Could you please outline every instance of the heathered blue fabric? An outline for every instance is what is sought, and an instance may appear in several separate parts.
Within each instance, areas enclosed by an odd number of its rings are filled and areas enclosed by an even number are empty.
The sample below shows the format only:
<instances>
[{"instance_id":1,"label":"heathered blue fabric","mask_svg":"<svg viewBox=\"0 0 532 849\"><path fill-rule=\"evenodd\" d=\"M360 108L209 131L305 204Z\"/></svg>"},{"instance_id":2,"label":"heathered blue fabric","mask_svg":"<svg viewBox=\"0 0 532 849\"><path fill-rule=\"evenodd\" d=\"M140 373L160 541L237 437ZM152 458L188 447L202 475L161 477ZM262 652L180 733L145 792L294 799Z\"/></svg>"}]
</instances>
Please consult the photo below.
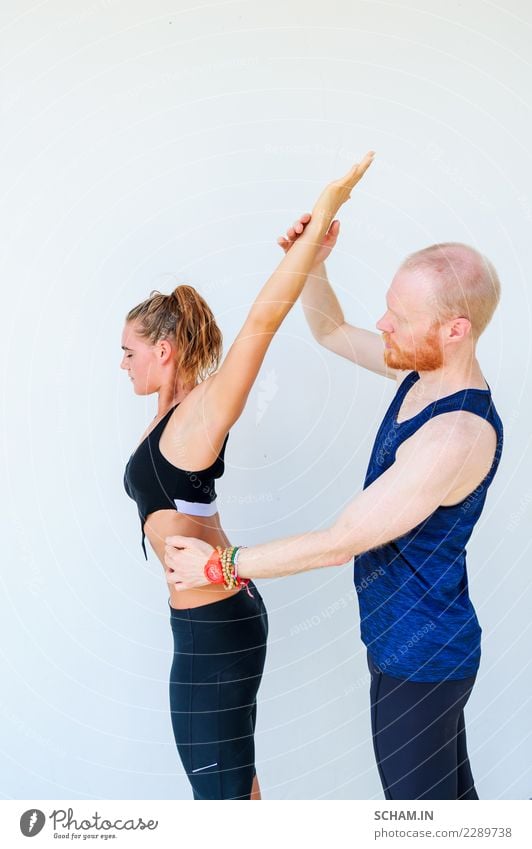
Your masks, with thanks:
<instances>
[{"instance_id":1,"label":"heathered blue fabric","mask_svg":"<svg viewBox=\"0 0 532 849\"><path fill-rule=\"evenodd\" d=\"M377 433L364 484L364 490L394 463L398 447L433 416L456 410L464 410L480 415L492 424L497 434L497 445L491 469L476 489L457 505L437 508L431 515L406 534L390 543L355 557L354 564L355 585L359 601L361 622L361 637L379 670L388 675L420 682L465 678L475 674L479 666L481 629L469 596L466 566L466 545L483 508L488 488L498 467L503 445L503 426L493 404L490 390L465 389L432 403L411 419L397 424L396 417L407 392L419 378L419 374L413 370L402 381Z\"/></svg>"}]
</instances>

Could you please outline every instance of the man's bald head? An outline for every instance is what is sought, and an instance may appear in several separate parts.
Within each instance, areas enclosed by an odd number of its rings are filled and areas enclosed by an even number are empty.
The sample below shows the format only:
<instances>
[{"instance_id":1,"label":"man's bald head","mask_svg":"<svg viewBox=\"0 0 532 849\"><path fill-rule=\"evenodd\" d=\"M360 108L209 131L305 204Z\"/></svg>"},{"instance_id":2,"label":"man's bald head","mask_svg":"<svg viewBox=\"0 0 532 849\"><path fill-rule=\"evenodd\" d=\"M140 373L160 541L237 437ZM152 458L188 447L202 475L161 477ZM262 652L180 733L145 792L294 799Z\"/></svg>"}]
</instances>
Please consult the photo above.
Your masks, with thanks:
<instances>
[{"instance_id":1,"label":"man's bald head","mask_svg":"<svg viewBox=\"0 0 532 849\"><path fill-rule=\"evenodd\" d=\"M475 342L489 323L500 299L500 283L496 270L490 261L475 249L462 243L449 242L432 245L409 255L401 265L399 271L405 270L419 275L430 282L430 303L434 316L434 320L442 323L456 317L467 317L471 323L471 332Z\"/></svg>"}]
</instances>

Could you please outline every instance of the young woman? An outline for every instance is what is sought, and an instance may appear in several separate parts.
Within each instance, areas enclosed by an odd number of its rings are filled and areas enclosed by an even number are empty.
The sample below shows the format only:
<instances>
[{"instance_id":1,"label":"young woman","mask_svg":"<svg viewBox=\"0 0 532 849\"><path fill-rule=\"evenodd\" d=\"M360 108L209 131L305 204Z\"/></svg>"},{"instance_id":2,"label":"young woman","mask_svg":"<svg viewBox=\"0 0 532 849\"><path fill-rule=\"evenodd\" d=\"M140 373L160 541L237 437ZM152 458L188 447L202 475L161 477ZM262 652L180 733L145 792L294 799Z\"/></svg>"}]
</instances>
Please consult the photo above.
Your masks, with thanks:
<instances>
[{"instance_id":1,"label":"young woman","mask_svg":"<svg viewBox=\"0 0 532 849\"><path fill-rule=\"evenodd\" d=\"M213 546L228 547L229 542L221 526L216 506L215 480L222 475L228 431L241 415L271 340L300 293L323 243L334 238L336 225L331 221L374 158L371 152L343 178L328 185L314 207L310 223L261 290L241 330L219 369L222 338L208 305L191 286L179 286L169 295L155 293L128 313L122 336L123 359L120 367L127 371L137 395L158 394L158 412L126 466L124 481L127 494L136 501L141 523L143 549L145 535L164 568L164 538L173 534L198 537ZM256 586L233 579L229 589L210 586L184 592L169 591L170 618L175 647L170 676L169 692L173 730L178 750L196 799L259 799L260 791L254 767L254 734L256 714L256 697L264 666L268 625L265 607Z\"/></svg>"}]
</instances>

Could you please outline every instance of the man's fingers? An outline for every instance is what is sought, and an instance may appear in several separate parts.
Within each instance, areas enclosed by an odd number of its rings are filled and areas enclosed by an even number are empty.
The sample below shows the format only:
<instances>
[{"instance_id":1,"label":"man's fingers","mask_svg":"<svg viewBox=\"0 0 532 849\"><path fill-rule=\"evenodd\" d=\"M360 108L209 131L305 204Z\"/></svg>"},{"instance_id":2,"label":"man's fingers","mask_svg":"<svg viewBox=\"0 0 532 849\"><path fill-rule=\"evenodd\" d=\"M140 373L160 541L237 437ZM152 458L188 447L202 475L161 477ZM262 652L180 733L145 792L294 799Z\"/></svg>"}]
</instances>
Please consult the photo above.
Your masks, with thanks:
<instances>
[{"instance_id":1,"label":"man's fingers","mask_svg":"<svg viewBox=\"0 0 532 849\"><path fill-rule=\"evenodd\" d=\"M324 244L330 245L335 242L338 237L339 231L339 227L340 223L337 219L331 223L331 224L324 238Z\"/></svg>"},{"instance_id":2,"label":"man's fingers","mask_svg":"<svg viewBox=\"0 0 532 849\"><path fill-rule=\"evenodd\" d=\"M304 213L294 224L293 226L296 232L300 235L303 231L306 225L310 221L311 217L311 213Z\"/></svg>"},{"instance_id":3,"label":"man's fingers","mask_svg":"<svg viewBox=\"0 0 532 849\"><path fill-rule=\"evenodd\" d=\"M285 240L285 247L289 247L287 243L291 243L295 241L300 234L304 231L306 225L311 219L311 213L304 213L292 226L287 229Z\"/></svg>"}]
</instances>

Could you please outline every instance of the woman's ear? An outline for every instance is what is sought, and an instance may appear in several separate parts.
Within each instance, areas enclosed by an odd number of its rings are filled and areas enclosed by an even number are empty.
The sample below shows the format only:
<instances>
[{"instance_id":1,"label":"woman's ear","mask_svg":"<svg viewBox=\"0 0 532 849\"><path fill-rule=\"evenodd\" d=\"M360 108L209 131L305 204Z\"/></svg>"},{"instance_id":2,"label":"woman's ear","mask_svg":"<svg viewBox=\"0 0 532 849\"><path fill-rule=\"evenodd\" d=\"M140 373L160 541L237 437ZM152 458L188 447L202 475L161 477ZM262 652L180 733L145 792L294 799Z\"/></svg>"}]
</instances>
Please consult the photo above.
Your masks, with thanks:
<instances>
[{"instance_id":1,"label":"woman's ear","mask_svg":"<svg viewBox=\"0 0 532 849\"><path fill-rule=\"evenodd\" d=\"M158 358L162 364L164 364L173 357L173 349L171 343L166 339L159 341L158 346L159 349L157 353Z\"/></svg>"}]
</instances>

